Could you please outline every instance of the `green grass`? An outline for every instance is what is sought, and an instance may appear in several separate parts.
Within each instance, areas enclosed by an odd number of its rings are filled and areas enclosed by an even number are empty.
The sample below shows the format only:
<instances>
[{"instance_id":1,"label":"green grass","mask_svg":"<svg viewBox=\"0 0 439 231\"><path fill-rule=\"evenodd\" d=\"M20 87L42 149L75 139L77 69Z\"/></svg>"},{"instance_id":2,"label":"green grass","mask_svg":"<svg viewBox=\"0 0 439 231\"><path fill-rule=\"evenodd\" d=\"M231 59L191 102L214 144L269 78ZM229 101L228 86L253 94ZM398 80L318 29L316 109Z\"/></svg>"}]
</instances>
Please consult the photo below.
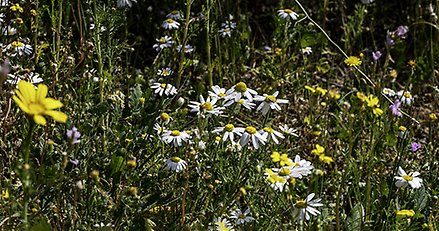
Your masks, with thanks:
<instances>
[{"instance_id":1,"label":"green grass","mask_svg":"<svg viewBox=\"0 0 439 231\"><path fill-rule=\"evenodd\" d=\"M425 1L393 1L364 4L359 1L216 1L169 1L153 2L140 0L122 8L116 1L46 1L14 1L0 8L2 15L0 89L0 230L219 230L224 221L224 230L310 230L436 230L438 226L438 119L438 38L437 7ZM32 115L39 114L38 101L25 101L32 109L21 108L12 97L27 98L23 85L17 88L16 79L35 82L37 73L48 88L48 96L64 103L59 110L68 116L67 121L46 115L46 125ZM256 149L252 140L245 144L245 137L255 133L253 126L260 133L276 131L277 143L270 134ZM176 30L161 27L168 13L181 14ZM232 215L238 209L255 219L238 225ZM236 102L230 92L252 88L253 101L246 95ZM214 86L228 95L215 101L207 97ZM296 19L283 19L277 12L287 8L298 14ZM236 128L232 144L220 128L231 129L231 123ZM276 102L279 107L263 114L258 106ZM406 171L405 180L412 184L400 188L399 167ZM177 146L169 138L187 133L187 137ZM394 115L389 107L400 100L400 116ZM359 58L361 65L349 65L344 61L350 56ZM297 212L306 208L312 213L308 219L301 219ZM177 51L177 45L190 45L191 52ZM74 138L70 132L74 126L82 136ZM167 169L171 163L179 163L179 171ZM160 44L159 39L166 36L174 42ZM372 54L379 50L383 56L374 61ZM25 45L32 48L31 52L17 49ZM395 97L384 92L385 88L394 90ZM292 129L288 133L279 129L285 125ZM311 193L317 201L304 201ZM419 188L416 184L418 177L423 180ZM170 74L159 74L169 67ZM303 52L309 46L313 52ZM252 110L244 107L252 103Z\"/></svg>"}]
</instances>

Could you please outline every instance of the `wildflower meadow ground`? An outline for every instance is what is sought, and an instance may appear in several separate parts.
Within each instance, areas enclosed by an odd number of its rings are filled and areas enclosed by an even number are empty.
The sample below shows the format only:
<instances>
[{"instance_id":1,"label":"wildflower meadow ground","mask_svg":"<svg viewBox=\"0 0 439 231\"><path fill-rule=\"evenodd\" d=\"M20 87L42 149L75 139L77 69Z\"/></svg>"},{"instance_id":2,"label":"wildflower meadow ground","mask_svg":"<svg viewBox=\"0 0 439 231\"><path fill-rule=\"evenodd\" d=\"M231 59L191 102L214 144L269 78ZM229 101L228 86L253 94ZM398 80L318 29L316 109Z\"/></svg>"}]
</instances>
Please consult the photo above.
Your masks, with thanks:
<instances>
[{"instance_id":1,"label":"wildflower meadow ground","mask_svg":"<svg viewBox=\"0 0 439 231\"><path fill-rule=\"evenodd\" d=\"M209 230L230 231L237 230L439 230L438 138L439 92L439 5L438 1L318 0L245 1L221 0L164 0L160 1L140 0L0 0L0 230Z\"/></svg>"}]
</instances>

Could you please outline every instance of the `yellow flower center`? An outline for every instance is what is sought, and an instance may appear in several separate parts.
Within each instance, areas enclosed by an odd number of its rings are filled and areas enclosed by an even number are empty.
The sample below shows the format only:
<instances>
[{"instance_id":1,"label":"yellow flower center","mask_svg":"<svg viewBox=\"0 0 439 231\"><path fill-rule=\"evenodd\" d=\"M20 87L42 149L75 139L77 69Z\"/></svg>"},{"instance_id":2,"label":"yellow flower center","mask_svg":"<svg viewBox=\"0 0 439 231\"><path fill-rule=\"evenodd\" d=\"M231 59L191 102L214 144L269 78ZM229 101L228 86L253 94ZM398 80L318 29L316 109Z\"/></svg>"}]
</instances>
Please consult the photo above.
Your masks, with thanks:
<instances>
[{"instance_id":1,"label":"yellow flower center","mask_svg":"<svg viewBox=\"0 0 439 231\"><path fill-rule=\"evenodd\" d=\"M199 105L199 107L206 110L211 111L213 110L213 107L211 103L210 102L206 102L204 103Z\"/></svg>"},{"instance_id":2,"label":"yellow flower center","mask_svg":"<svg viewBox=\"0 0 439 231\"><path fill-rule=\"evenodd\" d=\"M412 97L411 93L406 91L407 92L403 92L405 93L403 94L405 98L411 98Z\"/></svg>"},{"instance_id":3,"label":"yellow flower center","mask_svg":"<svg viewBox=\"0 0 439 231\"><path fill-rule=\"evenodd\" d=\"M402 178L407 181L412 181L413 179L413 177L408 175L404 175Z\"/></svg>"},{"instance_id":4,"label":"yellow flower center","mask_svg":"<svg viewBox=\"0 0 439 231\"><path fill-rule=\"evenodd\" d=\"M398 129L403 132L404 132L408 129L404 126L399 126L399 128Z\"/></svg>"},{"instance_id":5,"label":"yellow flower center","mask_svg":"<svg viewBox=\"0 0 439 231\"><path fill-rule=\"evenodd\" d=\"M235 85L234 89L238 92L239 92L243 93L247 91L247 87L245 83L243 82L239 82L239 83Z\"/></svg>"},{"instance_id":6,"label":"yellow flower center","mask_svg":"<svg viewBox=\"0 0 439 231\"><path fill-rule=\"evenodd\" d=\"M14 41L13 43L12 41L12 46L13 48L22 47L23 45L24 44L19 41Z\"/></svg>"},{"instance_id":7,"label":"yellow flower center","mask_svg":"<svg viewBox=\"0 0 439 231\"><path fill-rule=\"evenodd\" d=\"M307 207L307 203L303 200L300 200L296 202L295 205L296 208L306 208Z\"/></svg>"},{"instance_id":8,"label":"yellow flower center","mask_svg":"<svg viewBox=\"0 0 439 231\"><path fill-rule=\"evenodd\" d=\"M174 23L174 20L169 18L169 19L166 20L167 23L170 24Z\"/></svg>"},{"instance_id":9,"label":"yellow flower center","mask_svg":"<svg viewBox=\"0 0 439 231\"><path fill-rule=\"evenodd\" d=\"M291 170L288 168L283 168L279 171L279 175L282 176L287 176L291 174Z\"/></svg>"},{"instance_id":10,"label":"yellow flower center","mask_svg":"<svg viewBox=\"0 0 439 231\"><path fill-rule=\"evenodd\" d=\"M248 133L252 135L256 133L257 132L256 128L252 127L253 126L250 126L246 127L245 131Z\"/></svg>"},{"instance_id":11,"label":"yellow flower center","mask_svg":"<svg viewBox=\"0 0 439 231\"><path fill-rule=\"evenodd\" d=\"M42 113L46 110L44 106L39 103L35 102L31 102L28 106L29 106L29 110L30 110L29 114L33 115L37 115L44 114Z\"/></svg>"},{"instance_id":12,"label":"yellow flower center","mask_svg":"<svg viewBox=\"0 0 439 231\"><path fill-rule=\"evenodd\" d=\"M173 157L172 156L171 161L177 163L181 161L182 160L178 157Z\"/></svg>"},{"instance_id":13,"label":"yellow flower center","mask_svg":"<svg viewBox=\"0 0 439 231\"><path fill-rule=\"evenodd\" d=\"M160 118L160 119L164 121L168 121L170 117L169 114L165 113L161 113Z\"/></svg>"},{"instance_id":14,"label":"yellow flower center","mask_svg":"<svg viewBox=\"0 0 439 231\"><path fill-rule=\"evenodd\" d=\"M284 9L284 12L288 14L291 14L293 11L289 9Z\"/></svg>"},{"instance_id":15,"label":"yellow flower center","mask_svg":"<svg viewBox=\"0 0 439 231\"><path fill-rule=\"evenodd\" d=\"M232 124L227 124L224 128L224 130L228 132L232 132L234 128L234 125Z\"/></svg>"},{"instance_id":16,"label":"yellow flower center","mask_svg":"<svg viewBox=\"0 0 439 231\"><path fill-rule=\"evenodd\" d=\"M347 64L349 66L357 66L361 65L362 61L357 57L355 56L351 56L349 57L344 60L345 64Z\"/></svg>"},{"instance_id":17,"label":"yellow flower center","mask_svg":"<svg viewBox=\"0 0 439 231\"><path fill-rule=\"evenodd\" d=\"M244 100L242 99L241 99L237 101L238 104L243 105L244 104Z\"/></svg>"},{"instance_id":18,"label":"yellow flower center","mask_svg":"<svg viewBox=\"0 0 439 231\"><path fill-rule=\"evenodd\" d=\"M227 95L224 93L219 93L218 96L221 97L225 97Z\"/></svg>"},{"instance_id":19,"label":"yellow flower center","mask_svg":"<svg viewBox=\"0 0 439 231\"><path fill-rule=\"evenodd\" d=\"M272 95L268 95L265 99L265 101L271 103L275 103L276 101L276 97Z\"/></svg>"},{"instance_id":20,"label":"yellow flower center","mask_svg":"<svg viewBox=\"0 0 439 231\"><path fill-rule=\"evenodd\" d=\"M247 217L243 214L241 214L237 217L240 219L245 219Z\"/></svg>"},{"instance_id":21,"label":"yellow flower center","mask_svg":"<svg viewBox=\"0 0 439 231\"><path fill-rule=\"evenodd\" d=\"M173 130L171 133L171 136L180 136L181 132L180 134L180 131L176 130Z\"/></svg>"},{"instance_id":22,"label":"yellow flower center","mask_svg":"<svg viewBox=\"0 0 439 231\"><path fill-rule=\"evenodd\" d=\"M167 42L165 38L160 38L159 41L159 43L165 44Z\"/></svg>"},{"instance_id":23,"label":"yellow flower center","mask_svg":"<svg viewBox=\"0 0 439 231\"><path fill-rule=\"evenodd\" d=\"M163 83L159 86L164 89L170 88L169 87L169 85L165 83Z\"/></svg>"},{"instance_id":24,"label":"yellow flower center","mask_svg":"<svg viewBox=\"0 0 439 231\"><path fill-rule=\"evenodd\" d=\"M270 127L265 127L263 130L266 132L270 133L270 134L274 132L274 131L275 130Z\"/></svg>"}]
</instances>

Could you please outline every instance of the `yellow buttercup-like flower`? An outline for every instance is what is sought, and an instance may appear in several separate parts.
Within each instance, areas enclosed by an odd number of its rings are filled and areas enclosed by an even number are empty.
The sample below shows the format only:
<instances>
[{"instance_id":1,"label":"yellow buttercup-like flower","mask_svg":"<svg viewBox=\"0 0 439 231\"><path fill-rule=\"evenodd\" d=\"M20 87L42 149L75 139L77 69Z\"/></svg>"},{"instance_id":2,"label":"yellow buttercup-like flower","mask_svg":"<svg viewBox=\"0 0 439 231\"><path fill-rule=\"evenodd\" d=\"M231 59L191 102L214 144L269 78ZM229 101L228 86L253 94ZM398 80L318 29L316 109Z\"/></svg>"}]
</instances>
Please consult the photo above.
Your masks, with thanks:
<instances>
[{"instance_id":1,"label":"yellow buttercup-like flower","mask_svg":"<svg viewBox=\"0 0 439 231\"><path fill-rule=\"evenodd\" d=\"M347 64L349 66L360 66L362 62L361 59L355 56L350 56L344 60L345 64Z\"/></svg>"},{"instance_id":2,"label":"yellow buttercup-like flower","mask_svg":"<svg viewBox=\"0 0 439 231\"><path fill-rule=\"evenodd\" d=\"M52 110L55 109L62 108L63 104L58 100L46 96L48 92L48 87L43 84L39 84L37 90L32 83L24 81L20 81L18 84L18 90L14 91L17 93L13 97L14 100L20 108L22 110L34 119L37 124L44 125L46 124L46 120L43 115L46 115L51 117L56 121L64 123L66 122L68 117L65 113L58 111Z\"/></svg>"}]
</instances>

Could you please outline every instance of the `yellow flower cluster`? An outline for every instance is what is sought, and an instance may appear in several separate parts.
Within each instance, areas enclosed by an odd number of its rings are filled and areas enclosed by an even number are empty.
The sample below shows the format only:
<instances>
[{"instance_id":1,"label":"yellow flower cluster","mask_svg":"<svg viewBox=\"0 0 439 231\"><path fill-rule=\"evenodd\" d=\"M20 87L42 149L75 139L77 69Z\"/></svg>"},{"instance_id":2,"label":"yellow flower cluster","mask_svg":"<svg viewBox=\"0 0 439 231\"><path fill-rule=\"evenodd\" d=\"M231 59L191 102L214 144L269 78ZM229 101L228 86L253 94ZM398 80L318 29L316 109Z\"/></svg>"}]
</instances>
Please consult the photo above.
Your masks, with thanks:
<instances>
[{"instance_id":1,"label":"yellow flower cluster","mask_svg":"<svg viewBox=\"0 0 439 231\"><path fill-rule=\"evenodd\" d=\"M315 87L313 87L306 85L304 88L309 91L313 94L319 95L323 97L324 96L328 93L328 90L320 87L319 86ZM341 96L339 92L334 90L329 90L329 98L337 100L340 99Z\"/></svg>"},{"instance_id":2,"label":"yellow flower cluster","mask_svg":"<svg viewBox=\"0 0 439 231\"><path fill-rule=\"evenodd\" d=\"M357 92L356 95L358 99L360 99L361 102L366 103L367 106L372 109L374 115L376 116L380 116L383 114L383 110L381 108L380 110L379 100L378 98L371 94L372 95L367 96L363 93L361 92Z\"/></svg>"},{"instance_id":3,"label":"yellow flower cluster","mask_svg":"<svg viewBox=\"0 0 439 231\"><path fill-rule=\"evenodd\" d=\"M324 147L319 145L320 144L316 144L315 146L316 148L311 151L311 154L318 156L320 161L325 163L327 164L329 164L334 161L333 160L332 157L328 156L325 155L325 149Z\"/></svg>"}]
</instances>

